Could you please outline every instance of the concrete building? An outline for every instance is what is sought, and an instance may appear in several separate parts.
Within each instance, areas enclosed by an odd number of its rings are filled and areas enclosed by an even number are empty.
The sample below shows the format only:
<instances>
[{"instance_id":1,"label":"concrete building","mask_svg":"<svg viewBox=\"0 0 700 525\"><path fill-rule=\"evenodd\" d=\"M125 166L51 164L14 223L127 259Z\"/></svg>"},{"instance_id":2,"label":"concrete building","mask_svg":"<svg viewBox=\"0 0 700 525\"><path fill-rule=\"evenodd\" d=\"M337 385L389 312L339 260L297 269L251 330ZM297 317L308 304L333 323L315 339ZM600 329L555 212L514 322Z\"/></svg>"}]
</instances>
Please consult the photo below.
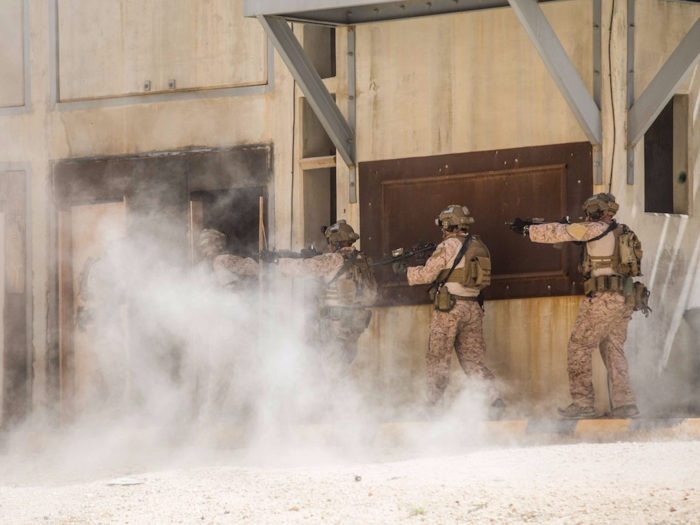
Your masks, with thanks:
<instances>
[{"instance_id":1,"label":"concrete building","mask_svg":"<svg viewBox=\"0 0 700 525\"><path fill-rule=\"evenodd\" d=\"M700 307L700 221L693 207L700 183L700 82L696 65L700 52L697 2L662 0L565 0L539 4L592 100L599 105L601 140L593 146L513 9L507 7L338 27L293 23L293 31L343 113L355 121L357 173L350 170L257 20L244 17L244 0L151 0L0 0L0 198L1 294L1 423L6 427L31 415L67 422L80 410L94 362L74 328L79 276L87 258L101 256L112 238L168 236L175 261L185 267L193 262L192 240L204 226L226 228L244 252L257 246L257 198L264 197L269 241L279 248L297 248L320 241L318 227L340 217L360 228L362 247L376 258L401 244L440 234L430 221L453 196L475 210L475 232L482 235L494 253L494 283L487 304L486 331L489 364L506 386L506 399L527 414L541 414L568 403L565 348L580 298L575 249L558 252L528 245L508 232L502 222L517 215L574 216L589 192L612 190L621 206L619 218L637 232L644 243L644 280L652 291L652 317L634 316L626 348L641 408L649 413L682 413L700 409L700 352L693 309ZM422 294L410 293L382 273L384 297L362 342L354 370L366 389L403 404L421 399L431 306ZM679 61L689 72L648 132L629 153L630 103L639 99L687 34L692 38ZM219 211L222 201L245 211L251 222L236 230ZM605 374L596 360L596 392L605 392ZM456 369L450 393L465 386ZM601 411L608 400L598 396Z\"/></svg>"}]
</instances>

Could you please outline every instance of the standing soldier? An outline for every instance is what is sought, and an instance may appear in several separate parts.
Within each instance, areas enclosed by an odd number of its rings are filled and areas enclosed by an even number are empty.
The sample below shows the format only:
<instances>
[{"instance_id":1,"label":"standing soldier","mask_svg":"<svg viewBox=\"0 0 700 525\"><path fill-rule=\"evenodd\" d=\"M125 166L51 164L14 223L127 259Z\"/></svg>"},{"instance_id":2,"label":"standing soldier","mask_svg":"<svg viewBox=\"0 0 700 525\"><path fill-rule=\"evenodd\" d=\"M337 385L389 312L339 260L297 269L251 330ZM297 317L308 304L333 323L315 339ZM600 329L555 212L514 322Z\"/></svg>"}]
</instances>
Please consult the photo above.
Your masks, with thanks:
<instances>
[{"instance_id":1,"label":"standing soldier","mask_svg":"<svg viewBox=\"0 0 700 525\"><path fill-rule=\"evenodd\" d=\"M207 277L209 281L217 287L224 289L239 291L257 283L255 279L259 273L259 265L251 258L242 258L225 252L227 236L223 233L212 229L204 229L199 237L198 248L203 259L196 268L195 272Z\"/></svg>"},{"instance_id":2,"label":"standing soldier","mask_svg":"<svg viewBox=\"0 0 700 525\"><path fill-rule=\"evenodd\" d=\"M405 261L394 263L394 271L398 274L407 273L409 286L434 283L435 299L435 310L431 321L429 347L426 358L427 362L428 385L427 394L429 407L433 407L440 401L448 385L453 347L455 349L462 369L468 377L478 378L485 382L490 405L489 416L493 419L499 419L505 409L505 403L496 390L494 376L483 362L486 348L483 336L483 310L480 292L491 283L491 263L489 251L479 238L468 233L469 225L475 222L466 206L450 205L436 219L436 225L441 227L444 239L424 266L407 268Z\"/></svg>"},{"instance_id":3,"label":"standing soldier","mask_svg":"<svg viewBox=\"0 0 700 525\"><path fill-rule=\"evenodd\" d=\"M613 218L619 207L611 193L602 193L591 196L583 205L587 222L574 224L558 223L534 224L530 221L516 218L510 229L534 242L553 244L571 241L584 246L584 252L580 270L584 277L584 291L586 296L581 302L575 325L567 349L570 393L573 401L568 407L557 409L560 416L577 419L595 417L594 392L592 381L592 353L598 347L608 372L612 393L612 411L605 416L621 418L637 418L639 414L629 377L628 366L624 351L628 325L634 310L640 310L648 316L648 291L643 284L634 282L633 277L641 275L642 246L637 237L627 226L617 223Z\"/></svg>"},{"instance_id":4,"label":"standing soldier","mask_svg":"<svg viewBox=\"0 0 700 525\"><path fill-rule=\"evenodd\" d=\"M367 257L352 246L360 237L345 220L341 220L324 231L330 253L304 259L282 258L277 252L267 251L262 252L262 257L265 262L279 264L282 275L288 277L302 277L318 279L320 283L316 320L315 336L322 353L323 368L330 384L347 380L351 364L357 355L357 340L369 325L373 313L367 307L375 303L377 295L377 286Z\"/></svg>"},{"instance_id":5,"label":"standing soldier","mask_svg":"<svg viewBox=\"0 0 700 525\"><path fill-rule=\"evenodd\" d=\"M237 303L228 304L226 300L233 299L232 294L240 294L255 287L260 267L254 259L235 256L226 252L226 234L212 229L204 229L198 239L198 247L203 258L194 271L196 285L201 289L224 293L215 303L221 311L207 312L202 323L197 323L197 328L202 331L196 335L202 348L197 353L198 369L198 379L200 383L200 415L207 421L217 420L224 409L234 374L237 378L250 380L252 364L249 362L252 354L250 341L246 341L246 336L251 331L243 328L244 322L243 316L252 309L236 307ZM246 389L244 385L237 385L241 391ZM240 403L246 399L238 399Z\"/></svg>"}]
</instances>

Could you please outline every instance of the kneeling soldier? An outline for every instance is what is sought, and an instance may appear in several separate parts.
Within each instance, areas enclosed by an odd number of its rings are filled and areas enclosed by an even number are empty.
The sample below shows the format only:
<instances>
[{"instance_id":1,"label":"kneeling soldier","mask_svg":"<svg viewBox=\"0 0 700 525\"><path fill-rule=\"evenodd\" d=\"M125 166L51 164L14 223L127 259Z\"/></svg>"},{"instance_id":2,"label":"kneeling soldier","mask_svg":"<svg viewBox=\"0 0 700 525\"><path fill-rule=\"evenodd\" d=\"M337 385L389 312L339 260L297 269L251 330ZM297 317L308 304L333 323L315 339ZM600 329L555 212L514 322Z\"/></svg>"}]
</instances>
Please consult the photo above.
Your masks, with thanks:
<instances>
[{"instance_id":1,"label":"kneeling soldier","mask_svg":"<svg viewBox=\"0 0 700 525\"><path fill-rule=\"evenodd\" d=\"M510 228L515 232L529 237L531 241L541 243L573 242L583 245L584 251L581 272L585 278L584 289L586 296L581 302L575 325L568 346L568 368L570 392L573 402L567 408L558 408L558 413L565 418L584 418L595 417L594 392L592 381L592 353L598 347L607 369L612 391L612 411L607 417L634 418L640 415L630 381L624 349L628 325L634 310L639 310L648 315L649 310L647 302L649 293L643 284L634 282L633 277L641 275L642 250L640 241L627 226L617 223L613 218L619 207L611 193L602 193L590 197L583 206L587 222L570 224L560 223L535 224L517 218Z\"/></svg>"},{"instance_id":2,"label":"kneeling soldier","mask_svg":"<svg viewBox=\"0 0 700 525\"><path fill-rule=\"evenodd\" d=\"M461 367L467 376L479 378L485 382L490 405L489 416L494 419L499 418L506 406L496 390L494 376L483 362L486 348L483 336L483 321L484 313L481 303L481 291L490 284L491 268L490 255L487 248L479 238L468 233L469 225L475 222L466 206L451 205L440 213L435 225L441 226L444 239L424 266L406 268L405 262L394 263L394 271L399 274L407 271L408 285L434 284L435 304L430 330L429 348L426 356L428 380L427 396L429 407L435 406L441 399L448 385L452 353L454 347Z\"/></svg>"}]
</instances>

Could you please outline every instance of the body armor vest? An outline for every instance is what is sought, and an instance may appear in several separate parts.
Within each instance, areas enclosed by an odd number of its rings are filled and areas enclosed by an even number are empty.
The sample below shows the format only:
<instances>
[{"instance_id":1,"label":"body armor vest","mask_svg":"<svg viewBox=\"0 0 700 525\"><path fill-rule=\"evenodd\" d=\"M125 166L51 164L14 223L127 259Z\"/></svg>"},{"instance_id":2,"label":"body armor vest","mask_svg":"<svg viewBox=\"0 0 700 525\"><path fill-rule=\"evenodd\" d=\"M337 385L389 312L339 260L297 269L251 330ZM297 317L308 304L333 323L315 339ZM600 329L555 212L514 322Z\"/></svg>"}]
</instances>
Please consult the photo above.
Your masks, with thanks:
<instances>
[{"instance_id":1,"label":"body armor vest","mask_svg":"<svg viewBox=\"0 0 700 525\"><path fill-rule=\"evenodd\" d=\"M611 232L598 240L585 244L580 270L585 278L615 275L627 277L634 277L641 276L641 261L643 254L641 243L634 232L625 225L621 224ZM606 248L605 243L613 245ZM610 235L614 236L610 240Z\"/></svg>"},{"instance_id":2,"label":"body armor vest","mask_svg":"<svg viewBox=\"0 0 700 525\"><path fill-rule=\"evenodd\" d=\"M376 301L377 287L371 268L369 267L370 261L356 249L351 252L341 252L345 263L338 271L332 280L325 284L319 307L354 307L359 308L372 305Z\"/></svg>"},{"instance_id":3,"label":"body armor vest","mask_svg":"<svg viewBox=\"0 0 700 525\"><path fill-rule=\"evenodd\" d=\"M491 263L490 254L484 243L476 236L472 236L472 240L457 268L451 274L447 280L448 289L450 283L456 283L466 288L470 288L476 290L482 290L491 284ZM453 261L451 261L447 268L441 271L435 282L441 282L449 274Z\"/></svg>"}]
</instances>

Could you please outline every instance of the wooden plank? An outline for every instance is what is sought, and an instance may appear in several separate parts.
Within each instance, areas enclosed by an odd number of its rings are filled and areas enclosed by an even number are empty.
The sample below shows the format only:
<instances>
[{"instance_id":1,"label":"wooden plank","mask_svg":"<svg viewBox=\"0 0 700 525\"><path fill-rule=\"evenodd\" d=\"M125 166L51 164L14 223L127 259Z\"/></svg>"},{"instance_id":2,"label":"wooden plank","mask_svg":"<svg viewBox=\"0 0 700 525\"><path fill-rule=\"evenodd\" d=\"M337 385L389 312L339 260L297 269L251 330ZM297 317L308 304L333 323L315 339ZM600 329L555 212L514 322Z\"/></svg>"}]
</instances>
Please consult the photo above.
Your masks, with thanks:
<instances>
[{"instance_id":1,"label":"wooden plank","mask_svg":"<svg viewBox=\"0 0 700 525\"><path fill-rule=\"evenodd\" d=\"M329 156L306 158L299 161L300 168L305 171L313 170L318 169L331 168L336 167L336 156L332 155L334 156Z\"/></svg>"},{"instance_id":2,"label":"wooden plank","mask_svg":"<svg viewBox=\"0 0 700 525\"><path fill-rule=\"evenodd\" d=\"M95 303L83 303L79 297L80 277L89 259L96 260L106 253L111 243L126 237L126 207L124 201L109 203L104 203L71 207L71 260L73 288L71 292L73 304L71 328L73 332L72 340L74 360L74 390L73 394L75 415L79 416L85 409L100 407L102 392L98 378L102 377L105 385L109 385L112 371L100 368L89 330L84 332L75 329L75 321L79 306L94 308ZM118 324L126 325L126 307L122 306L114 312L114 327ZM128 354L128 349L124 347L124 352ZM116 366L119 361L112 363Z\"/></svg>"},{"instance_id":3,"label":"wooden plank","mask_svg":"<svg viewBox=\"0 0 700 525\"><path fill-rule=\"evenodd\" d=\"M74 420L74 396L75 370L73 340L73 279L72 256L72 230L71 209L60 210L58 216L59 299L59 339L60 343L59 358L60 365L61 423L68 423Z\"/></svg>"},{"instance_id":4,"label":"wooden plank","mask_svg":"<svg viewBox=\"0 0 700 525\"><path fill-rule=\"evenodd\" d=\"M4 173L1 196L5 217L4 226L4 310L2 319L4 324L4 386L3 405L4 423L13 424L22 421L27 414L29 399L29 375L27 329L26 262L26 185L25 174L22 170Z\"/></svg>"}]
</instances>

